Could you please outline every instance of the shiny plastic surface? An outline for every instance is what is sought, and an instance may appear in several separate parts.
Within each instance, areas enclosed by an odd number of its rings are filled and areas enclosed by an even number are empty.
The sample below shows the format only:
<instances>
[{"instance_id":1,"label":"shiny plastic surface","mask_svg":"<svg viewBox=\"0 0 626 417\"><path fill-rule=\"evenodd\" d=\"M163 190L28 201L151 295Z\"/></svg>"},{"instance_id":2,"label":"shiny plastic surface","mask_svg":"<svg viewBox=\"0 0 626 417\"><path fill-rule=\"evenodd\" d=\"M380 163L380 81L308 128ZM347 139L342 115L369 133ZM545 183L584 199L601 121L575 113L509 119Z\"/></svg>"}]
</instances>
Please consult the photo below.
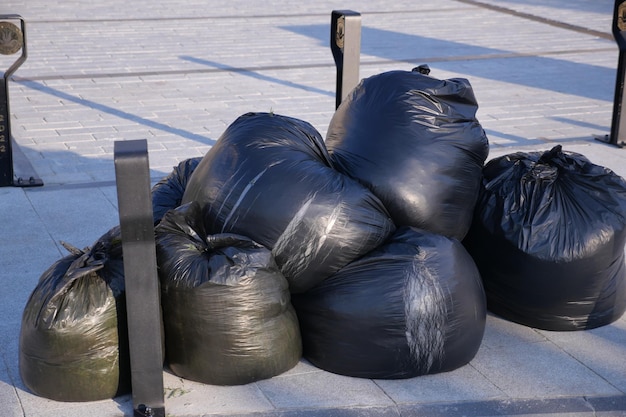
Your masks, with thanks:
<instances>
[{"instance_id":1,"label":"shiny plastic surface","mask_svg":"<svg viewBox=\"0 0 626 417\"><path fill-rule=\"evenodd\" d=\"M198 157L188 159L181 162L176 166L170 174L163 178L153 186L151 191L152 195L152 202L154 214L154 223L157 224L168 210L175 208L181 205L182 199L189 179L202 158Z\"/></svg>"},{"instance_id":2,"label":"shiny plastic surface","mask_svg":"<svg viewBox=\"0 0 626 417\"><path fill-rule=\"evenodd\" d=\"M58 401L93 401L111 398L130 391L130 370L124 289L124 274L120 233L117 226L100 238L91 248L84 251L73 249L73 253L57 261L41 276L24 309L20 334L19 363L22 381L35 394Z\"/></svg>"},{"instance_id":3,"label":"shiny plastic surface","mask_svg":"<svg viewBox=\"0 0 626 417\"><path fill-rule=\"evenodd\" d=\"M480 184L482 166L488 154L488 139L475 116L478 106L471 86L466 79L439 80L415 71L391 71L364 79L341 104L331 120L325 142L337 169L363 183L385 204L397 226L413 226L462 240L469 228Z\"/></svg>"},{"instance_id":4,"label":"shiny plastic surface","mask_svg":"<svg viewBox=\"0 0 626 417\"><path fill-rule=\"evenodd\" d=\"M305 357L318 367L334 373L365 378L398 379L453 370L468 363L477 353L484 333L486 317L485 296L478 271L472 259L461 244L455 239L408 227L400 227L388 242L365 256L351 263L313 289L303 294L294 295L293 301L300 320Z\"/></svg>"},{"instance_id":5,"label":"shiny plastic surface","mask_svg":"<svg viewBox=\"0 0 626 417\"><path fill-rule=\"evenodd\" d=\"M208 235L204 227L204 220L198 203L189 203L167 213L156 229L157 253L162 294L163 318L165 330L166 361L173 373L184 378L214 385L240 385L275 376L295 366L301 357L302 350L298 321L291 303L288 284L275 263L270 251L246 237L232 234Z\"/></svg>"},{"instance_id":6,"label":"shiny plastic surface","mask_svg":"<svg viewBox=\"0 0 626 417\"><path fill-rule=\"evenodd\" d=\"M626 309L626 269L624 261L624 247L626 240L626 181L607 168L594 164L581 154L566 152L559 145L546 152L514 153L491 160L485 167L482 188L473 225L464 243L476 261L484 282L490 310L506 318L529 326L550 330L581 330L602 326L619 318Z\"/></svg>"},{"instance_id":7,"label":"shiny plastic surface","mask_svg":"<svg viewBox=\"0 0 626 417\"><path fill-rule=\"evenodd\" d=\"M232 233L247 236L266 247L271 249L278 265L288 281L292 292L302 292L312 287L353 260L380 245L395 228L384 205L364 186L333 169L324 143L318 132L308 123L294 118L267 113L247 113L234 121L204 157L190 178L182 202L198 201L201 205L209 234Z\"/></svg>"}]
</instances>

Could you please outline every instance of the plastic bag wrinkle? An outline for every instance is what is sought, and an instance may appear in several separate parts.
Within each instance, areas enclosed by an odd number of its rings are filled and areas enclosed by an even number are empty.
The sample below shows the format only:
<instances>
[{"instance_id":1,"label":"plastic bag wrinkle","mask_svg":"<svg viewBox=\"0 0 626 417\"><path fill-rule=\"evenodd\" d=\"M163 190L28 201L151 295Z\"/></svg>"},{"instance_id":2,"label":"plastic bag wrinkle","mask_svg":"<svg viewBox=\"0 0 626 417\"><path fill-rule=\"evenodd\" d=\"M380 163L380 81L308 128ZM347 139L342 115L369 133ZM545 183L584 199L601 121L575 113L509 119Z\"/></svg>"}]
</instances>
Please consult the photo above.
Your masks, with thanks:
<instances>
[{"instance_id":1,"label":"plastic bag wrinkle","mask_svg":"<svg viewBox=\"0 0 626 417\"><path fill-rule=\"evenodd\" d=\"M427 374L431 369L435 361L443 362L444 356L444 325L447 314L445 297L437 279L429 269L424 267L422 256L415 256L419 263L412 263L406 279L404 297L407 342L414 362L420 373Z\"/></svg>"}]
</instances>

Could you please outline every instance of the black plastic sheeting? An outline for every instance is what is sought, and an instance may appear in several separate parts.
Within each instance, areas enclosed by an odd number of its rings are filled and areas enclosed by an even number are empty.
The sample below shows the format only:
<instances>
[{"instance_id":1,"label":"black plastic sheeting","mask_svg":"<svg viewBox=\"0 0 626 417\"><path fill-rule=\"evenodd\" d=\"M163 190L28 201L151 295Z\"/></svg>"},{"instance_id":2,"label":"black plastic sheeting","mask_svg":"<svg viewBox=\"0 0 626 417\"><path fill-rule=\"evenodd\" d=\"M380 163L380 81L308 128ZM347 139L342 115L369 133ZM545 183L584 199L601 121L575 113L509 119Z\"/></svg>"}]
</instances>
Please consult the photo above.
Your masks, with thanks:
<instances>
[{"instance_id":1,"label":"black plastic sheeting","mask_svg":"<svg viewBox=\"0 0 626 417\"><path fill-rule=\"evenodd\" d=\"M270 113L249 113L241 116L230 125L201 161L189 180L182 202L198 201L201 205L209 234L232 233L247 236L271 250L293 293L306 291L350 262L378 246L391 234L395 227L385 207L366 187L333 169L324 143L318 132L307 122Z\"/></svg>"},{"instance_id":2,"label":"black plastic sheeting","mask_svg":"<svg viewBox=\"0 0 626 417\"><path fill-rule=\"evenodd\" d=\"M575 330L590 329L611 323L622 315L626 308L626 270L624 262L624 248L626 236L626 181L610 170L592 163L583 155L564 151L558 146L547 152L515 153L494 159L485 166L483 184L472 228L464 243L474 258L481 273L487 296L489 310L505 318L528 326L550 330Z\"/></svg>"},{"instance_id":3,"label":"black plastic sheeting","mask_svg":"<svg viewBox=\"0 0 626 417\"><path fill-rule=\"evenodd\" d=\"M167 211L176 208L180 206L189 178L203 157L190 158L179 163L170 174L163 178L153 186L151 191L154 216L154 224L157 225Z\"/></svg>"},{"instance_id":4,"label":"black plastic sheeting","mask_svg":"<svg viewBox=\"0 0 626 417\"><path fill-rule=\"evenodd\" d=\"M334 114L327 132L326 143L333 162L338 170L362 182L384 203L396 224L416 227L462 240L471 224L473 211L480 185L483 165L488 155L488 139L475 116L478 106L469 80L459 78L441 80L416 72L398 70L380 74L364 79L345 99Z\"/></svg>"},{"instance_id":5,"label":"black plastic sheeting","mask_svg":"<svg viewBox=\"0 0 626 417\"><path fill-rule=\"evenodd\" d=\"M73 248L71 254L57 261L44 272L26 304L22 318L19 347L19 365L21 377L26 387L36 394L56 401L93 401L112 398L130 391L130 368L126 319L123 265L120 231L117 226L105 234L90 248L83 251Z\"/></svg>"},{"instance_id":6,"label":"black plastic sheeting","mask_svg":"<svg viewBox=\"0 0 626 417\"><path fill-rule=\"evenodd\" d=\"M355 377L389 379L405 378L453 370L468 363L478 351L484 332L486 317L485 297L479 274L473 260L458 240L408 227L400 227L388 242L365 256L351 263L313 289L303 294L294 295L293 302L300 320L305 358L320 368L331 372Z\"/></svg>"},{"instance_id":7,"label":"black plastic sheeting","mask_svg":"<svg viewBox=\"0 0 626 417\"><path fill-rule=\"evenodd\" d=\"M187 379L218 385L240 385L275 376L295 366L301 358L302 349L298 321L290 300L290 294L287 281L279 270L269 250L246 237L233 234L207 235L200 206L193 201L167 213L156 229L157 255L162 294L163 317L165 332L166 361L173 373Z\"/></svg>"}]
</instances>

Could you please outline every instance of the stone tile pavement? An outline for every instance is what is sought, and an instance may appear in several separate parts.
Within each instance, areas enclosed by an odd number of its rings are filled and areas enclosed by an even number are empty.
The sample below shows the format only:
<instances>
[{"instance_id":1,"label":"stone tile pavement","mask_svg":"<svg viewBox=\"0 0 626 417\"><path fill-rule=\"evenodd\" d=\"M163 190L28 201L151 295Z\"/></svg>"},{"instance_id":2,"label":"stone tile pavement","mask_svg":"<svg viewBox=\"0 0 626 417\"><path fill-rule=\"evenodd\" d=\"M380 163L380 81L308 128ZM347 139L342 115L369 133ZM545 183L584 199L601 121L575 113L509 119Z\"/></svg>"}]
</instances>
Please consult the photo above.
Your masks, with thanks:
<instances>
[{"instance_id":1,"label":"stone tile pavement","mask_svg":"<svg viewBox=\"0 0 626 417\"><path fill-rule=\"evenodd\" d=\"M0 408L2 416L113 416L133 414L130 396L91 403L61 403L31 395L19 379L17 338L24 304L42 272L65 253L61 240L82 248L119 222L112 149L115 140L148 139L152 181L165 177L180 160L203 155L232 121L248 111L271 111L309 121L323 136L334 110L335 69L328 43L331 10L351 9L362 13L361 77L427 63L437 78L464 77L471 81L480 106L478 117L491 142L490 158L521 150L545 150L558 143L626 177L626 151L594 141L593 134L605 135L610 129L618 51L610 33L614 2L606 0L516 0L332 1L232 1L190 0L84 1L2 0L0 13L19 13L26 19L29 57L10 82L13 137L46 185L40 188L0 188L1 238L0 367ZM489 315L484 341L472 363L453 372L405 380L375 380L348 378L321 371L303 360L284 375L244 386L220 387L193 383L164 372L166 409L169 416L255 415L280 416L625 416L626 410L626 318L596 330L563 333L534 330ZM0 65L5 68L9 58L0 56Z\"/></svg>"}]
</instances>

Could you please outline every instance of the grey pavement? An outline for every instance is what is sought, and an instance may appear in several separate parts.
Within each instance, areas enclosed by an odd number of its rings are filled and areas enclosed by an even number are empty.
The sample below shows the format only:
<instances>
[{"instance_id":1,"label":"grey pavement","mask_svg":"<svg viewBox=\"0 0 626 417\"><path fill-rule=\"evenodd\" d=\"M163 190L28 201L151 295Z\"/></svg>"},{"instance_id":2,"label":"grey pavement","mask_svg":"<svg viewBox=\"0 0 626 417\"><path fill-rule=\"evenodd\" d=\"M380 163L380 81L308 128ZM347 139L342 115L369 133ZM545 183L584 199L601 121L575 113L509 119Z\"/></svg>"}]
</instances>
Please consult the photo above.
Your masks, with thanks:
<instances>
[{"instance_id":1,"label":"grey pavement","mask_svg":"<svg viewBox=\"0 0 626 417\"><path fill-rule=\"evenodd\" d=\"M55 402L29 393L19 378L18 340L23 306L43 271L66 253L61 241L83 248L119 222L112 148L116 140L148 139L152 182L166 176L179 161L204 155L230 123L247 111L271 111L309 121L323 136L334 110L335 69L328 43L331 10L351 9L362 13L361 77L427 63L437 78L463 77L470 80L479 103L478 118L490 138L490 158L518 151L545 150L558 143L626 177L626 150L594 141L594 137L610 133L618 50L611 34L612 0L530 0L314 1L178 0L92 1L2 0L0 14L17 13L26 18L29 57L10 82L13 137L46 185L38 188L0 187L1 238L0 243L0 413L3 417L96 416L132 415L131 396L86 403ZM467 365L452 372L402 380L374 380L345 377L323 371L304 361L280 376L241 386L212 386L181 379L164 370L165 406L168 416L482 416L626 416L626 317L598 329L574 332L554 332L532 329L489 315L483 342L477 356ZM2 69L13 57L0 56Z\"/></svg>"}]
</instances>

